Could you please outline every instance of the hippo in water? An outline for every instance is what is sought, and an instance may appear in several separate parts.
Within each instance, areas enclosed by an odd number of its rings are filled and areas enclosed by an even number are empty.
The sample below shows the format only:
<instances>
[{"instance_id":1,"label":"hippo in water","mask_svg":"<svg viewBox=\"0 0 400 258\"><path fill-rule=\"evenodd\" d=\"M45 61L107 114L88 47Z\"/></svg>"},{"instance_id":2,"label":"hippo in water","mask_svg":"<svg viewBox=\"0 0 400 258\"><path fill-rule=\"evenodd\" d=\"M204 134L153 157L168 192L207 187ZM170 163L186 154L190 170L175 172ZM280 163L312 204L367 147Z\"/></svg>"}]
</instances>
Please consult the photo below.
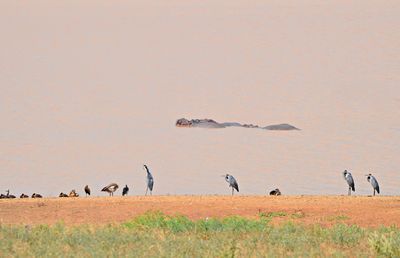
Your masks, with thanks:
<instances>
[{"instance_id":1,"label":"hippo in water","mask_svg":"<svg viewBox=\"0 0 400 258\"><path fill-rule=\"evenodd\" d=\"M236 127L251 128L255 128L267 130L301 130L289 124L283 124L271 125L263 127L259 127L258 125L248 124L242 124L235 122L231 122L219 123L214 120L210 119L194 119L190 120L183 118L176 120L176 126L179 127L188 127L209 128L217 128Z\"/></svg>"},{"instance_id":2,"label":"hippo in water","mask_svg":"<svg viewBox=\"0 0 400 258\"><path fill-rule=\"evenodd\" d=\"M182 118L177 120L176 125L178 127L191 127L210 128L223 128L226 127L222 124L220 124L215 121L211 119L196 119L188 120L184 118Z\"/></svg>"}]
</instances>

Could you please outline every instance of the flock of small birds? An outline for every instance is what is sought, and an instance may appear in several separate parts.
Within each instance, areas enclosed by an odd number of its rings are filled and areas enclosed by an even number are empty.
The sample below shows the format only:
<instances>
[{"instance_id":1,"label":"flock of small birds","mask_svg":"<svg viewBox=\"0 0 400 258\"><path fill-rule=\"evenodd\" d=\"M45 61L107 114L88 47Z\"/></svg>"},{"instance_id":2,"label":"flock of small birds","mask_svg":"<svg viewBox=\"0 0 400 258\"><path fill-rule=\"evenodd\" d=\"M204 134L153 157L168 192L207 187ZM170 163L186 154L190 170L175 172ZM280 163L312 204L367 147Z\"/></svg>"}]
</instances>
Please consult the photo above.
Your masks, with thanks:
<instances>
[{"instance_id":1,"label":"flock of small birds","mask_svg":"<svg viewBox=\"0 0 400 258\"><path fill-rule=\"evenodd\" d=\"M355 192L355 182L353 178L351 173L346 170L343 172L343 176L346 181L348 185L348 195L351 196L351 191ZM233 196L235 190L239 193L239 186L237 181L231 174L222 175L225 179L232 191ZM147 173L147 186L145 196L150 190L150 195L152 195L153 188L154 184L154 179L147 165L144 165L144 168ZM371 174L366 174L367 180L373 188L373 195L375 195L376 191L379 195L380 191L378 182L375 177ZM109 193L112 197L119 187L117 183L112 183L102 188L103 189L100 191ZM68 194L61 192L58 197L80 197L76 190L70 190L72 191ZM3 194L0 195L0 199L13 199L17 197L12 195L8 189L5 195ZM282 195L278 188L269 192L269 195L279 196ZM91 190L87 184L84 188L85 196L91 196ZM129 188L126 184L122 191L122 196L128 196ZM35 193L31 194L31 198L42 198L42 195ZM23 193L20 196L20 198L29 198L29 196Z\"/></svg>"},{"instance_id":2,"label":"flock of small birds","mask_svg":"<svg viewBox=\"0 0 400 258\"><path fill-rule=\"evenodd\" d=\"M149 190L151 196L152 194L154 184L154 180L152 175L147 165L144 165L144 169L146 170L147 174L147 181L146 196L148 193ZM111 196L113 196L115 191L119 188L119 185L115 183L112 183L108 185L101 189L102 192L107 192ZM71 197L79 197L79 195L74 188L73 190L71 190L69 194L68 194L61 192L58 196L62 198ZM0 194L0 199L12 199L16 198L16 196L11 194L9 190L6 191L7 194ZM91 190L87 184L84 188L84 191L86 196L90 196L91 194ZM125 186L122 190L122 196L124 196L128 195L129 189L129 188L126 184ZM42 195L35 193L31 194L31 198L42 198ZM29 198L29 196L23 193L20 196L20 198Z\"/></svg>"}]
</instances>

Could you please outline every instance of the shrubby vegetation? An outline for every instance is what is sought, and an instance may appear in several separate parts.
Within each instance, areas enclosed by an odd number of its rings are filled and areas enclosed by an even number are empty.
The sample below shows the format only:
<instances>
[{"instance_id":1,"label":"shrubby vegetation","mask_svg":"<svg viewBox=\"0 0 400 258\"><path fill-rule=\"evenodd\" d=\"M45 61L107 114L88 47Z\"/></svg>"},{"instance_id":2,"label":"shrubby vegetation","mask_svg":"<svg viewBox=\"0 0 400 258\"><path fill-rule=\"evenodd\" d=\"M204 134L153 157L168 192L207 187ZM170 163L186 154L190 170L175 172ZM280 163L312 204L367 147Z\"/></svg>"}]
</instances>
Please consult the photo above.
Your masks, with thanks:
<instances>
[{"instance_id":1,"label":"shrubby vegetation","mask_svg":"<svg viewBox=\"0 0 400 258\"><path fill-rule=\"evenodd\" d=\"M0 225L0 257L176 257L274 257L295 256L300 257L335 256L361 256L400 257L400 230L395 227L384 227L377 229L368 229L340 224L329 228L316 225L306 225L290 222L277 226L268 224L272 216L289 216L283 213L260 214L260 219L251 219L235 216L222 219L211 218L193 221L184 216L168 216L158 212L151 212L119 225L95 226L87 225L71 227L65 226L61 223L53 226L14 226Z\"/></svg>"}]
</instances>

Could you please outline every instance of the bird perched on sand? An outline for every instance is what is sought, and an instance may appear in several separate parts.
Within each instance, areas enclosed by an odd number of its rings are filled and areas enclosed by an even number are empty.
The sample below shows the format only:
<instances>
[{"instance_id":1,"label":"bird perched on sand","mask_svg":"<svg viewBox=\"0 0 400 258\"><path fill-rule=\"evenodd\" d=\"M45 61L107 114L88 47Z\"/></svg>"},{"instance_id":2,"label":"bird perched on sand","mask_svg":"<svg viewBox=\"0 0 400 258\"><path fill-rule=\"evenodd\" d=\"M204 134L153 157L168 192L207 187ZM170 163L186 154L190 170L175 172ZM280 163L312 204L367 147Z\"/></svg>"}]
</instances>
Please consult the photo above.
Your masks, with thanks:
<instances>
[{"instance_id":1,"label":"bird perched on sand","mask_svg":"<svg viewBox=\"0 0 400 258\"><path fill-rule=\"evenodd\" d=\"M101 191L108 192L110 196L113 196L113 193L119 188L118 184L114 183L112 183L108 185L101 190Z\"/></svg>"},{"instance_id":2,"label":"bird perched on sand","mask_svg":"<svg viewBox=\"0 0 400 258\"><path fill-rule=\"evenodd\" d=\"M35 193L33 193L31 197L32 198L42 198L42 195Z\"/></svg>"},{"instance_id":3,"label":"bird perched on sand","mask_svg":"<svg viewBox=\"0 0 400 258\"><path fill-rule=\"evenodd\" d=\"M20 195L20 198L29 198L29 196L23 193Z\"/></svg>"},{"instance_id":4,"label":"bird perched on sand","mask_svg":"<svg viewBox=\"0 0 400 258\"><path fill-rule=\"evenodd\" d=\"M75 189L71 190L70 194L69 192L69 197L79 197L79 194L75 192L77 191L73 190Z\"/></svg>"},{"instance_id":5,"label":"bird perched on sand","mask_svg":"<svg viewBox=\"0 0 400 258\"><path fill-rule=\"evenodd\" d=\"M349 197L351 195L351 191L355 192L355 184L352 176L351 173L346 170L343 172L343 176L347 183L349 187L348 193Z\"/></svg>"},{"instance_id":6,"label":"bird perched on sand","mask_svg":"<svg viewBox=\"0 0 400 258\"><path fill-rule=\"evenodd\" d=\"M90 197L91 191L88 185L87 184L84 188L84 190L87 197L89 195Z\"/></svg>"},{"instance_id":7,"label":"bird perched on sand","mask_svg":"<svg viewBox=\"0 0 400 258\"><path fill-rule=\"evenodd\" d=\"M59 194L59 197L65 198L66 197L70 197L68 195L62 192Z\"/></svg>"},{"instance_id":8,"label":"bird perched on sand","mask_svg":"<svg viewBox=\"0 0 400 258\"><path fill-rule=\"evenodd\" d=\"M277 189L270 191L269 195L273 195L277 196L281 195L281 193L279 189L277 187Z\"/></svg>"},{"instance_id":9,"label":"bird perched on sand","mask_svg":"<svg viewBox=\"0 0 400 258\"><path fill-rule=\"evenodd\" d=\"M123 189L122 196L128 195L129 189L129 188L126 184L125 187Z\"/></svg>"},{"instance_id":10,"label":"bird perched on sand","mask_svg":"<svg viewBox=\"0 0 400 258\"><path fill-rule=\"evenodd\" d=\"M12 199L17 197L13 196L15 195L10 195L9 192L11 191L7 190L6 192L7 192L6 198Z\"/></svg>"},{"instance_id":11,"label":"bird perched on sand","mask_svg":"<svg viewBox=\"0 0 400 258\"><path fill-rule=\"evenodd\" d=\"M380 190L379 185L376 179L372 174L368 174L367 176L366 174L368 182L370 182L373 188L373 196L375 196L375 191L379 194L380 194Z\"/></svg>"},{"instance_id":12,"label":"bird perched on sand","mask_svg":"<svg viewBox=\"0 0 400 258\"><path fill-rule=\"evenodd\" d=\"M238 193L239 191L239 189L238 184L236 180L232 175L228 174L222 176L225 177L226 182L228 182L230 188L231 186L232 190L232 197L234 193L234 188Z\"/></svg>"},{"instance_id":13,"label":"bird perched on sand","mask_svg":"<svg viewBox=\"0 0 400 258\"><path fill-rule=\"evenodd\" d=\"M152 175L147 166L148 165L144 165L144 169L146 170L147 174L147 186L145 195L147 195L148 190L150 190L150 195L152 195L152 192L154 184L154 179Z\"/></svg>"}]
</instances>

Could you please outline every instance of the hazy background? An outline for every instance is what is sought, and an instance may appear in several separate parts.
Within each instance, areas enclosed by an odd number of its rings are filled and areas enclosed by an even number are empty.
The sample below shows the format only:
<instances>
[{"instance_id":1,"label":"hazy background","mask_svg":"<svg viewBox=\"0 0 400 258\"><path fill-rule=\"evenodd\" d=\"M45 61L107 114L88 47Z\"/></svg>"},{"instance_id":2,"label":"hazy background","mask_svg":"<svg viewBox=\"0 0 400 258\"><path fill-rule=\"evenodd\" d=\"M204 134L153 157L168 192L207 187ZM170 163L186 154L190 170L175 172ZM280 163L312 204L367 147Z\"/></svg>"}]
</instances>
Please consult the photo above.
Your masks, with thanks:
<instances>
[{"instance_id":1,"label":"hazy background","mask_svg":"<svg viewBox=\"0 0 400 258\"><path fill-rule=\"evenodd\" d=\"M242 194L265 194L267 190L279 187L284 194L347 194L347 186L340 173L348 168L356 179L356 194L370 194L373 190L363 175L370 172L376 175L384 195L399 195L400 189L400 1L115 1L10 1L0 1L0 192L10 189L13 194L38 192L49 196L76 189L81 193L88 183L95 195L106 195L98 191L103 186L112 182L131 186L131 194L143 194L145 190L145 173L141 165L148 164L155 177L155 194L231 194L221 175L229 171L237 178ZM175 120L181 118L211 118L221 122L253 123L263 126L276 123L291 123L303 131L279 132L243 128L211 129L187 129L175 127Z\"/></svg>"}]
</instances>

